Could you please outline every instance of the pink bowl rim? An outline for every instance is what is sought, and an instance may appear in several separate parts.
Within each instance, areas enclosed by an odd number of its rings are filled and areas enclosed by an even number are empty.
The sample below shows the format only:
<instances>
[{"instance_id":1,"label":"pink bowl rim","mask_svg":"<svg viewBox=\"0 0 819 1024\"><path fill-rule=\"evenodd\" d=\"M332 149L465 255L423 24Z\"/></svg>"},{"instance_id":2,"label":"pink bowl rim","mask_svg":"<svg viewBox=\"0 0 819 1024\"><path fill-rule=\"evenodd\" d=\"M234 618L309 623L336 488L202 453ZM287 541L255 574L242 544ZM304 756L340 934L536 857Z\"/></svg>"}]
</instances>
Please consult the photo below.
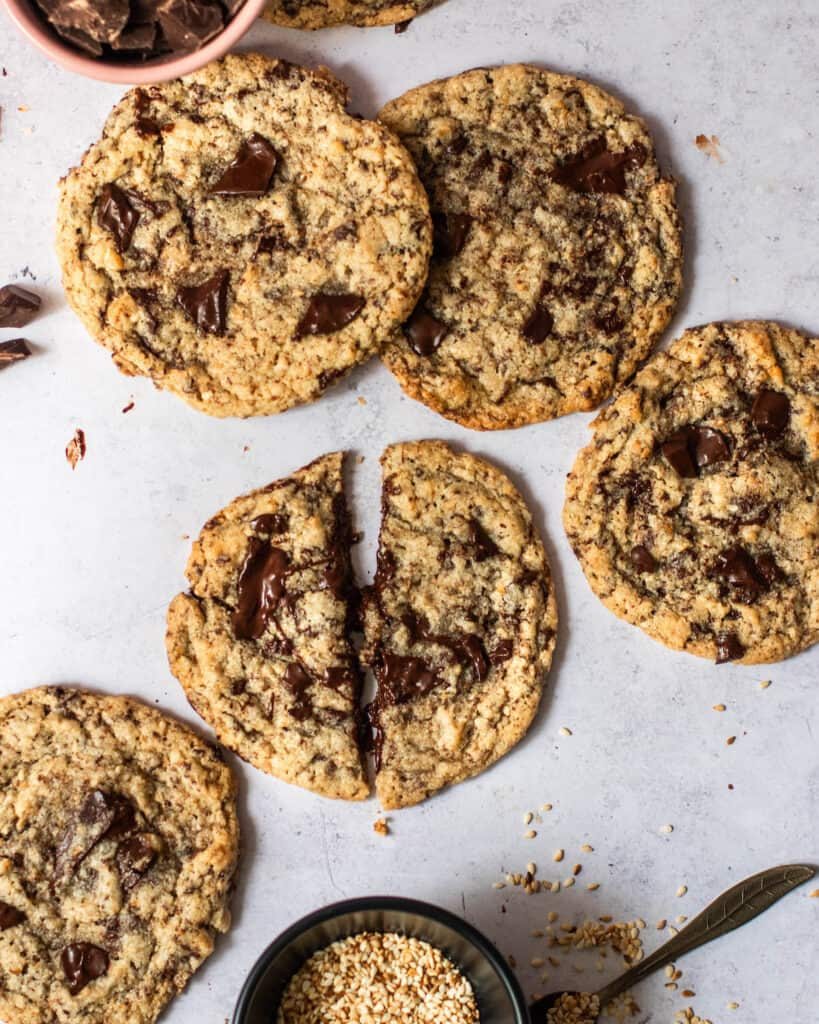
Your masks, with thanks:
<instances>
[{"instance_id":1,"label":"pink bowl rim","mask_svg":"<svg viewBox=\"0 0 819 1024\"><path fill-rule=\"evenodd\" d=\"M129 85L148 85L162 82L186 75L225 55L247 32L261 14L268 0L245 0L245 4L220 33L201 49L182 56L168 55L143 64L116 64L86 56L61 41L48 29L35 11L32 0L4 0L4 5L13 22L34 45L59 65L70 71L99 81Z\"/></svg>"}]
</instances>

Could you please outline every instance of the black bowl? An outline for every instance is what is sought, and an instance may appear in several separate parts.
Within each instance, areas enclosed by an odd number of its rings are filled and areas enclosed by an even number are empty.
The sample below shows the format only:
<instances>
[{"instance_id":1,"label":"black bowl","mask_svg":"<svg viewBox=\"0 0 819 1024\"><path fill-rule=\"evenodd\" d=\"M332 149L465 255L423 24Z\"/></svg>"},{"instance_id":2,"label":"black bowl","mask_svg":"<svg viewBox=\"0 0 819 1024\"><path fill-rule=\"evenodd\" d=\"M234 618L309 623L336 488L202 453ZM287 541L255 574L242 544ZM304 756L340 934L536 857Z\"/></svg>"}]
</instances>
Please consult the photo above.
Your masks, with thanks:
<instances>
[{"instance_id":1,"label":"black bowl","mask_svg":"<svg viewBox=\"0 0 819 1024\"><path fill-rule=\"evenodd\" d=\"M389 897L369 897L340 902L326 907L296 922L266 949L253 968L241 991L233 1017L233 1024L275 1024L279 1002L290 979L314 953L335 941L363 932L395 932L428 942L446 955L470 981L478 1004L481 1024L531 1024L527 1004L516 978L496 948L477 930L458 917L438 907L414 900Z\"/></svg>"}]
</instances>

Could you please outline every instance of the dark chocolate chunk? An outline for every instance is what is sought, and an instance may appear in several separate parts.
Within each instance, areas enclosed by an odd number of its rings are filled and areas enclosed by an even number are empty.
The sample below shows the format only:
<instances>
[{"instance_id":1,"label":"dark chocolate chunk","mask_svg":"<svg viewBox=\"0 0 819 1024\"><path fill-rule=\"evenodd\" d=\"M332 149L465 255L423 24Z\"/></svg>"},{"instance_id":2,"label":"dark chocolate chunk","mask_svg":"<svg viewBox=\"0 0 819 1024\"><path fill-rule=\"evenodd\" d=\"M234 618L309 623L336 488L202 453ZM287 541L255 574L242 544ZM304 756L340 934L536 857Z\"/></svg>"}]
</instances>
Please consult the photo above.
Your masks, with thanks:
<instances>
[{"instance_id":1,"label":"dark chocolate chunk","mask_svg":"<svg viewBox=\"0 0 819 1024\"><path fill-rule=\"evenodd\" d=\"M100 947L86 942L72 943L63 949L61 956L61 964L67 983L68 989L71 995L76 995L92 981L107 974L109 964L109 957L106 951Z\"/></svg>"},{"instance_id":2,"label":"dark chocolate chunk","mask_svg":"<svg viewBox=\"0 0 819 1024\"><path fill-rule=\"evenodd\" d=\"M56 25L54 27L59 36L64 39L78 49L90 56L95 57L99 57L103 55L104 49L101 43L97 40L81 30L73 28ZM42 0L37 0L38 3L42 3Z\"/></svg>"},{"instance_id":3,"label":"dark chocolate chunk","mask_svg":"<svg viewBox=\"0 0 819 1024\"><path fill-rule=\"evenodd\" d=\"M461 661L471 667L475 677L478 681L483 681L488 676L490 668L490 661L480 638L473 634L468 634L453 642L453 648L460 657Z\"/></svg>"},{"instance_id":4,"label":"dark chocolate chunk","mask_svg":"<svg viewBox=\"0 0 819 1024\"><path fill-rule=\"evenodd\" d=\"M177 301L188 316L201 331L216 335L222 335L226 328L229 275L228 270L220 270L211 278L199 285L179 288L177 294Z\"/></svg>"},{"instance_id":5,"label":"dark chocolate chunk","mask_svg":"<svg viewBox=\"0 0 819 1024\"><path fill-rule=\"evenodd\" d=\"M128 892L137 885L157 860L159 852L158 838L149 833L138 833L120 843L116 851L115 860L123 889Z\"/></svg>"},{"instance_id":6,"label":"dark chocolate chunk","mask_svg":"<svg viewBox=\"0 0 819 1024\"><path fill-rule=\"evenodd\" d=\"M366 304L366 300L360 296L349 294L340 294L320 293L312 297L306 310L296 329L295 338L300 339L307 336L324 335L338 332L356 319Z\"/></svg>"},{"instance_id":7,"label":"dark chocolate chunk","mask_svg":"<svg viewBox=\"0 0 819 1024\"><path fill-rule=\"evenodd\" d=\"M478 521L474 518L469 520L468 531L468 536L470 544L474 550L474 558L476 562L481 562L499 553L499 548Z\"/></svg>"},{"instance_id":8,"label":"dark chocolate chunk","mask_svg":"<svg viewBox=\"0 0 819 1024\"><path fill-rule=\"evenodd\" d=\"M144 51L148 54L154 47L156 42L157 30L155 23L137 24L126 28L111 44L113 49L119 51Z\"/></svg>"},{"instance_id":9,"label":"dark chocolate chunk","mask_svg":"<svg viewBox=\"0 0 819 1024\"><path fill-rule=\"evenodd\" d=\"M661 447L661 451L668 462L681 477L688 478L696 477L698 470L727 460L730 456L730 447L724 434L714 428L703 426L688 426L676 431Z\"/></svg>"},{"instance_id":10,"label":"dark chocolate chunk","mask_svg":"<svg viewBox=\"0 0 819 1024\"><path fill-rule=\"evenodd\" d=\"M312 683L311 677L298 663L294 662L287 666L284 681L286 686L296 699L289 707L289 713L298 721L304 721L313 714L313 708L307 692Z\"/></svg>"},{"instance_id":11,"label":"dark chocolate chunk","mask_svg":"<svg viewBox=\"0 0 819 1024\"><path fill-rule=\"evenodd\" d=\"M522 327L523 336L530 344L539 345L543 343L550 334L554 325L554 320L552 314L542 303L538 303Z\"/></svg>"},{"instance_id":12,"label":"dark chocolate chunk","mask_svg":"<svg viewBox=\"0 0 819 1024\"><path fill-rule=\"evenodd\" d=\"M19 328L27 325L34 319L40 308L41 302L39 295L16 285L10 284L0 288L0 328Z\"/></svg>"},{"instance_id":13,"label":"dark chocolate chunk","mask_svg":"<svg viewBox=\"0 0 819 1024\"><path fill-rule=\"evenodd\" d=\"M680 477L687 478L693 478L697 476L697 470L695 462L689 447L689 431L685 428L676 432L665 442L661 446L662 453L666 460Z\"/></svg>"},{"instance_id":14,"label":"dark chocolate chunk","mask_svg":"<svg viewBox=\"0 0 819 1024\"><path fill-rule=\"evenodd\" d=\"M251 527L255 532L271 535L277 535L286 531L288 526L288 518L285 514L279 513L263 514L255 518L251 523Z\"/></svg>"},{"instance_id":15,"label":"dark chocolate chunk","mask_svg":"<svg viewBox=\"0 0 819 1024\"><path fill-rule=\"evenodd\" d=\"M510 638L502 638L495 643L488 653L489 658L491 665L496 665L501 664L509 659L514 654L514 641Z\"/></svg>"},{"instance_id":16,"label":"dark chocolate chunk","mask_svg":"<svg viewBox=\"0 0 819 1024\"><path fill-rule=\"evenodd\" d=\"M730 449L726 437L718 430L708 427L697 427L692 430L692 438L694 450L694 459L698 468L702 468L719 463L726 460L730 457Z\"/></svg>"},{"instance_id":17,"label":"dark chocolate chunk","mask_svg":"<svg viewBox=\"0 0 819 1024\"><path fill-rule=\"evenodd\" d=\"M764 436L772 439L782 435L789 425L791 408L789 399L785 394L768 389L763 389L757 396L754 401L751 412L752 419L757 428Z\"/></svg>"},{"instance_id":18,"label":"dark chocolate chunk","mask_svg":"<svg viewBox=\"0 0 819 1024\"><path fill-rule=\"evenodd\" d=\"M755 559L757 573L765 582L769 588L784 579L784 575L773 557L770 553L763 553Z\"/></svg>"},{"instance_id":19,"label":"dark chocolate chunk","mask_svg":"<svg viewBox=\"0 0 819 1024\"><path fill-rule=\"evenodd\" d=\"M351 670L342 666L334 666L325 670L324 679L325 684L329 687L336 690L341 690L355 685L355 676Z\"/></svg>"},{"instance_id":20,"label":"dark chocolate chunk","mask_svg":"<svg viewBox=\"0 0 819 1024\"><path fill-rule=\"evenodd\" d=\"M722 551L715 560L714 569L715 573L726 580L732 588L735 597L743 603L752 603L767 586L767 582L760 573L753 557L743 548L737 545Z\"/></svg>"},{"instance_id":21,"label":"dark chocolate chunk","mask_svg":"<svg viewBox=\"0 0 819 1024\"><path fill-rule=\"evenodd\" d=\"M211 194L223 196L238 196L257 197L263 195L268 189L278 162L278 154L266 139L257 133L253 133L243 144L234 160L210 189Z\"/></svg>"},{"instance_id":22,"label":"dark chocolate chunk","mask_svg":"<svg viewBox=\"0 0 819 1024\"><path fill-rule=\"evenodd\" d=\"M745 650L735 633L720 633L716 635L717 651L717 655L716 664L723 664L732 661L738 660L745 654Z\"/></svg>"},{"instance_id":23,"label":"dark chocolate chunk","mask_svg":"<svg viewBox=\"0 0 819 1024\"><path fill-rule=\"evenodd\" d=\"M439 683L438 677L419 658L402 656L395 654L386 654L382 656L378 674L379 684L379 697L382 701L394 704L402 704L426 695Z\"/></svg>"},{"instance_id":24,"label":"dark chocolate chunk","mask_svg":"<svg viewBox=\"0 0 819 1024\"><path fill-rule=\"evenodd\" d=\"M651 573L655 572L657 568L657 564L656 560L648 548L643 545L637 545L632 548L631 555L631 561L634 568L641 573Z\"/></svg>"},{"instance_id":25,"label":"dark chocolate chunk","mask_svg":"<svg viewBox=\"0 0 819 1024\"><path fill-rule=\"evenodd\" d=\"M219 5L205 0L164 0L158 11L158 19L167 45L174 51L192 51L200 48L217 34L224 26L224 15Z\"/></svg>"},{"instance_id":26,"label":"dark chocolate chunk","mask_svg":"<svg viewBox=\"0 0 819 1024\"><path fill-rule=\"evenodd\" d=\"M105 838L116 838L135 828L135 814L133 806L123 797L96 789L87 795L70 827L66 831L55 853L55 878L59 881L74 873L85 858L97 844Z\"/></svg>"},{"instance_id":27,"label":"dark chocolate chunk","mask_svg":"<svg viewBox=\"0 0 819 1024\"><path fill-rule=\"evenodd\" d=\"M4 342L0 342L0 369L12 363L21 361L27 358L31 355L31 351L25 339L19 338Z\"/></svg>"},{"instance_id":28,"label":"dark chocolate chunk","mask_svg":"<svg viewBox=\"0 0 819 1024\"><path fill-rule=\"evenodd\" d=\"M270 546L254 536L249 543L248 552L238 580L238 602L232 616L232 625L236 639L259 639L265 631L285 593L285 579L288 573L290 562L288 555L279 548Z\"/></svg>"},{"instance_id":29,"label":"dark chocolate chunk","mask_svg":"<svg viewBox=\"0 0 819 1024\"><path fill-rule=\"evenodd\" d=\"M25 914L20 910L1 900L0 901L0 932L4 931L13 927L22 922L25 918Z\"/></svg>"},{"instance_id":30,"label":"dark chocolate chunk","mask_svg":"<svg viewBox=\"0 0 819 1024\"><path fill-rule=\"evenodd\" d=\"M411 347L419 356L428 357L434 354L440 346L448 331L448 327L440 321L427 310L419 304L403 328L404 334Z\"/></svg>"},{"instance_id":31,"label":"dark chocolate chunk","mask_svg":"<svg viewBox=\"0 0 819 1024\"><path fill-rule=\"evenodd\" d=\"M110 182L103 187L97 205L97 218L99 225L112 234L118 252L123 253L129 249L134 233L140 219L140 212L134 207L129 193Z\"/></svg>"},{"instance_id":32,"label":"dark chocolate chunk","mask_svg":"<svg viewBox=\"0 0 819 1024\"><path fill-rule=\"evenodd\" d=\"M613 153L607 150L603 140L586 147L578 156L573 157L552 172L551 177L556 183L582 193L624 194L626 187L626 171L637 169L644 164L648 154L642 145L634 144L623 152Z\"/></svg>"},{"instance_id":33,"label":"dark chocolate chunk","mask_svg":"<svg viewBox=\"0 0 819 1024\"><path fill-rule=\"evenodd\" d=\"M62 33L66 31L76 32L98 43L110 43L117 38L127 24L130 14L129 0L83 0L79 2L68 0L36 0L53 27Z\"/></svg>"},{"instance_id":34,"label":"dark chocolate chunk","mask_svg":"<svg viewBox=\"0 0 819 1024\"><path fill-rule=\"evenodd\" d=\"M435 218L435 247L436 255L443 259L451 259L458 255L464 248L473 220L469 214L461 213L461 214L439 215Z\"/></svg>"}]
</instances>

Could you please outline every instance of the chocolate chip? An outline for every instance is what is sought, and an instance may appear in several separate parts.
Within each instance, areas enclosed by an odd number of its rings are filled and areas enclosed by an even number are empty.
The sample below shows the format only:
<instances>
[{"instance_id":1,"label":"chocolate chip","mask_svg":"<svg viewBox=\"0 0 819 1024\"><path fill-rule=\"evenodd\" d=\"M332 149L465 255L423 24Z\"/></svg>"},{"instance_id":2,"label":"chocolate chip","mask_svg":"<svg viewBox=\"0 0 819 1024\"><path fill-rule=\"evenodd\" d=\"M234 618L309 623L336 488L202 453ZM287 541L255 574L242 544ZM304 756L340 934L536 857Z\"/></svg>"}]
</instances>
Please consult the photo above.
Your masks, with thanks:
<instances>
[{"instance_id":1,"label":"chocolate chip","mask_svg":"<svg viewBox=\"0 0 819 1024\"><path fill-rule=\"evenodd\" d=\"M307 692L312 683L311 677L297 662L289 664L285 673L284 682L288 689L296 699L289 707L289 714L298 721L304 721L313 714L313 708Z\"/></svg>"},{"instance_id":2,"label":"chocolate chip","mask_svg":"<svg viewBox=\"0 0 819 1024\"><path fill-rule=\"evenodd\" d=\"M351 294L339 294L319 293L311 298L309 304L296 329L295 338L300 339L307 336L324 335L338 332L355 320L364 308L366 301L363 297Z\"/></svg>"},{"instance_id":3,"label":"chocolate chip","mask_svg":"<svg viewBox=\"0 0 819 1024\"><path fill-rule=\"evenodd\" d=\"M654 573L657 568L657 564L656 560L648 548L643 545L635 545L631 551L631 561L634 568L641 573Z\"/></svg>"},{"instance_id":4,"label":"chocolate chip","mask_svg":"<svg viewBox=\"0 0 819 1024\"><path fill-rule=\"evenodd\" d=\"M136 228L140 219L140 213L134 206L128 193L113 183L103 186L97 205L97 218L99 225L112 234L118 252L123 253L129 249Z\"/></svg>"},{"instance_id":5,"label":"chocolate chip","mask_svg":"<svg viewBox=\"0 0 819 1024\"><path fill-rule=\"evenodd\" d=\"M720 552L715 561L714 568L715 573L726 580L733 589L734 595L741 602L750 604L758 597L762 590L767 589L767 582L760 573L753 557L741 546L734 546Z\"/></svg>"},{"instance_id":6,"label":"chocolate chip","mask_svg":"<svg viewBox=\"0 0 819 1024\"><path fill-rule=\"evenodd\" d=\"M751 417L758 430L766 437L773 439L781 435L789 425L791 409L790 402L786 395L769 389L763 389L757 396L754 401L751 412Z\"/></svg>"},{"instance_id":7,"label":"chocolate chip","mask_svg":"<svg viewBox=\"0 0 819 1024\"><path fill-rule=\"evenodd\" d=\"M0 343L0 369L12 363L21 361L27 358L31 355L31 351L26 340L20 338Z\"/></svg>"},{"instance_id":8,"label":"chocolate chip","mask_svg":"<svg viewBox=\"0 0 819 1024\"><path fill-rule=\"evenodd\" d=\"M379 682L379 697L382 701L397 704L402 704L426 695L439 683L438 677L419 658L402 656L395 654L386 654L382 656L378 674Z\"/></svg>"},{"instance_id":9,"label":"chocolate chip","mask_svg":"<svg viewBox=\"0 0 819 1024\"><path fill-rule=\"evenodd\" d=\"M198 328L206 333L217 335L223 334L226 326L229 274L227 270L220 270L212 277L199 285L179 287L177 294L177 301L190 319L195 323Z\"/></svg>"},{"instance_id":10,"label":"chocolate chip","mask_svg":"<svg viewBox=\"0 0 819 1024\"><path fill-rule=\"evenodd\" d=\"M105 950L91 943L82 942L71 944L63 949L61 956L61 964L67 983L68 989L71 995L76 995L92 981L107 974L109 964L109 956Z\"/></svg>"},{"instance_id":11,"label":"chocolate chip","mask_svg":"<svg viewBox=\"0 0 819 1024\"><path fill-rule=\"evenodd\" d=\"M137 885L157 860L159 852L159 844L156 836L145 833L139 833L121 842L116 851L115 860L123 889L128 892Z\"/></svg>"},{"instance_id":12,"label":"chocolate chip","mask_svg":"<svg viewBox=\"0 0 819 1024\"><path fill-rule=\"evenodd\" d=\"M735 633L720 633L716 635L717 653L716 664L723 664L732 661L739 660L746 652Z\"/></svg>"},{"instance_id":13,"label":"chocolate chip","mask_svg":"<svg viewBox=\"0 0 819 1024\"><path fill-rule=\"evenodd\" d=\"M259 639L265 631L285 593L285 580L290 564L289 556L279 548L271 546L254 537L249 541L248 552L238 582L238 602L232 616L232 626L237 639Z\"/></svg>"},{"instance_id":14,"label":"chocolate chip","mask_svg":"<svg viewBox=\"0 0 819 1024\"><path fill-rule=\"evenodd\" d=\"M204 44L217 35L224 25L224 15L218 4L202 0L165 0L158 12L158 18L165 40L170 48L175 51L192 51L201 48Z\"/></svg>"},{"instance_id":15,"label":"chocolate chip","mask_svg":"<svg viewBox=\"0 0 819 1024\"><path fill-rule=\"evenodd\" d=\"M524 337L530 344L539 345L543 343L550 334L554 325L553 316L543 304L538 303L522 327L522 333Z\"/></svg>"},{"instance_id":16,"label":"chocolate chip","mask_svg":"<svg viewBox=\"0 0 819 1024\"><path fill-rule=\"evenodd\" d=\"M623 152L613 153L607 150L605 142L601 140L588 146L578 155L570 159L551 173L552 180L565 187L584 193L623 194L626 189L626 171L637 169L645 163L648 154L644 147L638 143L633 145Z\"/></svg>"},{"instance_id":17,"label":"chocolate chip","mask_svg":"<svg viewBox=\"0 0 819 1024\"><path fill-rule=\"evenodd\" d=\"M499 553L499 548L478 521L474 518L469 520L468 529L468 535L469 543L474 550L474 558L476 562L481 562Z\"/></svg>"},{"instance_id":18,"label":"chocolate chip","mask_svg":"<svg viewBox=\"0 0 819 1024\"><path fill-rule=\"evenodd\" d=\"M0 328L18 328L28 325L35 317L41 306L41 299L37 294L16 285L10 284L0 288Z\"/></svg>"},{"instance_id":19,"label":"chocolate chip","mask_svg":"<svg viewBox=\"0 0 819 1024\"><path fill-rule=\"evenodd\" d=\"M242 145L236 157L214 185L209 189L210 194L222 196L240 196L257 197L263 195L268 189L278 162L278 154L268 141L258 133L253 133Z\"/></svg>"},{"instance_id":20,"label":"chocolate chip","mask_svg":"<svg viewBox=\"0 0 819 1024\"><path fill-rule=\"evenodd\" d=\"M509 659L514 653L514 641L510 638L502 638L495 643L488 653L489 659L492 665L497 665L502 663Z\"/></svg>"},{"instance_id":21,"label":"chocolate chip","mask_svg":"<svg viewBox=\"0 0 819 1024\"><path fill-rule=\"evenodd\" d=\"M25 918L25 914L20 910L1 900L0 901L0 932L4 931L13 927L22 922Z\"/></svg>"},{"instance_id":22,"label":"chocolate chip","mask_svg":"<svg viewBox=\"0 0 819 1024\"><path fill-rule=\"evenodd\" d=\"M473 220L469 214L463 213L445 215L441 214L435 217L435 247L436 255L443 259L451 259L458 255L464 248Z\"/></svg>"},{"instance_id":23,"label":"chocolate chip","mask_svg":"<svg viewBox=\"0 0 819 1024\"><path fill-rule=\"evenodd\" d=\"M697 471L694 459L689 449L689 434L687 428L676 432L665 442L661 446L662 453L666 460L680 477L687 478L693 478L697 476Z\"/></svg>"},{"instance_id":24,"label":"chocolate chip","mask_svg":"<svg viewBox=\"0 0 819 1024\"><path fill-rule=\"evenodd\" d=\"M288 518L286 514L280 513L274 513L270 514L263 514L252 520L250 524L252 529L258 533L264 533L270 535L277 535L285 532L288 527Z\"/></svg>"},{"instance_id":25,"label":"chocolate chip","mask_svg":"<svg viewBox=\"0 0 819 1024\"><path fill-rule=\"evenodd\" d=\"M419 356L430 357L437 351L448 331L448 327L440 321L426 309L419 304L403 328L404 335L412 348Z\"/></svg>"},{"instance_id":26,"label":"chocolate chip","mask_svg":"<svg viewBox=\"0 0 819 1024\"><path fill-rule=\"evenodd\" d=\"M681 477L692 478L697 476L697 470L726 461L730 456L730 447L724 434L714 428L703 426L688 426L676 431L661 447L662 453L671 466Z\"/></svg>"},{"instance_id":27,"label":"chocolate chip","mask_svg":"<svg viewBox=\"0 0 819 1024\"><path fill-rule=\"evenodd\" d=\"M698 468L702 468L722 462L730 458L730 449L726 437L720 431L709 427L698 427L693 430L694 459Z\"/></svg>"}]
</instances>

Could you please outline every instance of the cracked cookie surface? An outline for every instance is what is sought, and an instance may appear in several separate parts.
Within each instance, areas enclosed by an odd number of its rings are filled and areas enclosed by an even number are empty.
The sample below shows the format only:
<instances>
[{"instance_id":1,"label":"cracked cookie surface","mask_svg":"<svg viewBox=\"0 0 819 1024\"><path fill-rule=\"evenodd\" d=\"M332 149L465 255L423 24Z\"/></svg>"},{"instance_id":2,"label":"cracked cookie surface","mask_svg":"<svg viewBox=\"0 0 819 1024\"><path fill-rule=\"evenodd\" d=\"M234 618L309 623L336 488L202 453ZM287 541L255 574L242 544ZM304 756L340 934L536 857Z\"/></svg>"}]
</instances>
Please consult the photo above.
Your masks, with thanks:
<instances>
[{"instance_id":1,"label":"cracked cookie surface","mask_svg":"<svg viewBox=\"0 0 819 1024\"><path fill-rule=\"evenodd\" d=\"M411 19L431 5L433 0L270 0L264 14L267 19L277 24L292 28L313 29L345 24L365 27L394 24Z\"/></svg>"},{"instance_id":2,"label":"cracked cookie surface","mask_svg":"<svg viewBox=\"0 0 819 1024\"><path fill-rule=\"evenodd\" d=\"M681 288L682 246L673 182L661 176L651 139L642 120L627 113L619 101L586 81L521 64L495 69L479 69L420 87L387 104L378 116L409 148L428 193L435 226L435 244L427 290L413 317L386 345L381 356L407 393L448 418L479 430L519 426L598 406L648 356L669 321Z\"/></svg>"},{"instance_id":3,"label":"cracked cookie surface","mask_svg":"<svg viewBox=\"0 0 819 1024\"><path fill-rule=\"evenodd\" d=\"M211 953L216 935L230 927L228 903L237 856L238 834L233 777L218 751L187 728L137 701L66 688L44 687L0 699L0 1020L13 1024L150 1024Z\"/></svg>"},{"instance_id":4,"label":"cracked cookie surface","mask_svg":"<svg viewBox=\"0 0 819 1024\"><path fill-rule=\"evenodd\" d=\"M502 471L472 455L456 453L441 441L395 444L383 454L383 512L375 583L364 595L363 614L365 641L362 658L375 672L379 692L369 712L375 738L376 790L383 808L390 809L417 803L447 785L476 775L510 750L524 736L537 711L555 643L557 608L546 555L523 499Z\"/></svg>"},{"instance_id":5,"label":"cracked cookie surface","mask_svg":"<svg viewBox=\"0 0 819 1024\"><path fill-rule=\"evenodd\" d=\"M347 88L324 70L311 71L257 54L231 55L182 80L130 91L109 116L102 137L61 183L57 245L67 298L93 337L111 351L122 372L147 376L201 410L220 417L271 414L314 399L355 365L367 359L413 308L426 277L431 235L427 200L407 153L383 126L347 114Z\"/></svg>"},{"instance_id":6,"label":"cracked cookie surface","mask_svg":"<svg viewBox=\"0 0 819 1024\"><path fill-rule=\"evenodd\" d=\"M167 647L171 668L196 711L214 728L220 741L259 769L330 798L363 799L369 792L359 746L359 676L348 636L355 597L350 564L350 528L343 488L343 454L337 453L322 457L291 476L235 500L206 524L193 548L187 569L191 590L174 598L168 613Z\"/></svg>"},{"instance_id":7,"label":"cracked cookie surface","mask_svg":"<svg viewBox=\"0 0 819 1024\"><path fill-rule=\"evenodd\" d=\"M715 323L689 330L666 351L656 355L593 424L594 440L580 454L568 479L563 523L592 589L610 610L668 646L722 662L760 663L780 660L814 644L819 633L819 341L769 322Z\"/></svg>"}]
</instances>

